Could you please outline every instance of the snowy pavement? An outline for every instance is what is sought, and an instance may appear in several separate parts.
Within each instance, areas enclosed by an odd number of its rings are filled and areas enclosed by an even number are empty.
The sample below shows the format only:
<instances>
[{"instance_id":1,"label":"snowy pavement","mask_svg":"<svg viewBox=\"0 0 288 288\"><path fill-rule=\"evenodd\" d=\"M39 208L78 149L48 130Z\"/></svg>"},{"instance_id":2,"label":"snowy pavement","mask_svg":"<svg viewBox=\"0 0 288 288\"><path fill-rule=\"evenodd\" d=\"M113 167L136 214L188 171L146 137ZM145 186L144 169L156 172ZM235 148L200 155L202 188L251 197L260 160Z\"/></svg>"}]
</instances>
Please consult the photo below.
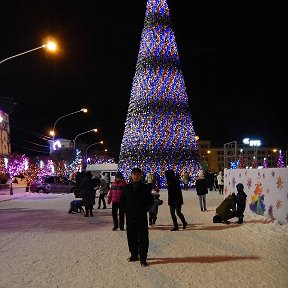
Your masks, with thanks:
<instances>
[{"instance_id":1,"label":"snowy pavement","mask_svg":"<svg viewBox=\"0 0 288 288\"><path fill-rule=\"evenodd\" d=\"M148 257L149 267L141 267L139 262L131 263L126 262L129 255L125 231L112 231L111 205L106 209L94 210L94 218L85 218L83 213L68 215L69 203L74 199L73 195L35 194L19 189L12 195L5 197L0 194L0 288L67 287L89 288L96 287L197 287L231 287L267 287L288 288L288 226L269 221L261 216L246 216L242 225L235 224L237 218L229 225L211 223L216 209L223 199L216 191L209 192L207 199L207 212L200 211L197 195L194 190L183 191L184 199L183 212L189 224L186 230L171 232L172 224L167 203L167 190L161 190L160 195L164 203L159 209L157 225L149 230L150 242Z\"/></svg>"}]
</instances>

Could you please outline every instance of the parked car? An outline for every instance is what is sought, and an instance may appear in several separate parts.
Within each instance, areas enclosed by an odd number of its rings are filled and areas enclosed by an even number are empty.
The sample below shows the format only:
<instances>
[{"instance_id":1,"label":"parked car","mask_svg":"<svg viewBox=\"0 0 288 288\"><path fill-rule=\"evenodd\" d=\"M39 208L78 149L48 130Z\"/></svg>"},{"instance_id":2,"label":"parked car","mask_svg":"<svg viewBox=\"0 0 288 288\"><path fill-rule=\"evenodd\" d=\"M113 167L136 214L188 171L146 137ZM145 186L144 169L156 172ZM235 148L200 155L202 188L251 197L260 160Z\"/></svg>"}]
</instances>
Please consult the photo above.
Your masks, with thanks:
<instances>
[{"instance_id":1,"label":"parked car","mask_svg":"<svg viewBox=\"0 0 288 288\"><path fill-rule=\"evenodd\" d=\"M44 193L74 193L76 188L76 183L73 181L68 179L68 178L61 176L45 176L42 181L37 180L32 182L30 186L30 190L31 192Z\"/></svg>"}]
</instances>

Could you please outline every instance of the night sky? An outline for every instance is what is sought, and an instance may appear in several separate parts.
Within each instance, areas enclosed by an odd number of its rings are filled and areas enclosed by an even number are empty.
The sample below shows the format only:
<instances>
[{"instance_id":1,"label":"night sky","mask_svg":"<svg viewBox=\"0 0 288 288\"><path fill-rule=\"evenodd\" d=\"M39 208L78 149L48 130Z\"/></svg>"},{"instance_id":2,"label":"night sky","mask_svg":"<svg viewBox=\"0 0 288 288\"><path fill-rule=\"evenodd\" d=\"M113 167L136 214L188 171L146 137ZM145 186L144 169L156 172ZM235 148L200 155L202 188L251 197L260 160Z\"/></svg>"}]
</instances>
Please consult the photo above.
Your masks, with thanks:
<instances>
[{"instance_id":1,"label":"night sky","mask_svg":"<svg viewBox=\"0 0 288 288\"><path fill-rule=\"evenodd\" d=\"M119 154L124 128L142 32L147 0L99 1L51 1L15 1L2 7L1 19L0 60L25 51L41 46L46 36L52 36L58 41L59 51L57 55L49 54L41 49L0 64L0 97L11 97L16 104L10 114L12 152L31 154L40 154L35 151L48 151L45 136L59 117L86 107L89 111L88 115L80 113L63 119L58 122L56 128L59 137L73 139L78 134L96 127L100 130L98 134L88 133L77 138L90 144L103 140L107 149L115 154ZM261 139L263 146L273 146L285 149L288 142L287 105L283 104L287 94L284 59L285 39L287 33L284 29L284 8L273 4L252 4L248 1L231 3L203 1L179 0L168 0L173 30L175 35L190 106L195 133L203 140L211 140L212 146L222 147L224 143L235 141L241 142L243 138Z\"/></svg>"}]
</instances>

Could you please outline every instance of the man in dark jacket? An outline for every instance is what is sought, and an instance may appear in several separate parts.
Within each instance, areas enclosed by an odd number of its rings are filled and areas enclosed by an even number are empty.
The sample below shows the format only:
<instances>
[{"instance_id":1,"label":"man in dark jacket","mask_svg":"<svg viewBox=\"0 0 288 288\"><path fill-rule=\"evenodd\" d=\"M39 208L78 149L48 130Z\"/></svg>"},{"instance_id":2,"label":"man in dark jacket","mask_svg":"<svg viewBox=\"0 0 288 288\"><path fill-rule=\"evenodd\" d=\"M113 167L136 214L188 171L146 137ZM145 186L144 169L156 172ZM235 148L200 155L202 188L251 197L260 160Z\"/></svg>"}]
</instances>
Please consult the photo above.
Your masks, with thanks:
<instances>
[{"instance_id":1,"label":"man in dark jacket","mask_svg":"<svg viewBox=\"0 0 288 288\"><path fill-rule=\"evenodd\" d=\"M236 197L235 193L232 193L232 194L225 198L221 204L216 208L216 213L221 217L222 221L222 223L226 224L230 224L230 221L227 220L237 216L236 207Z\"/></svg>"},{"instance_id":2,"label":"man in dark jacket","mask_svg":"<svg viewBox=\"0 0 288 288\"><path fill-rule=\"evenodd\" d=\"M244 191L244 187L242 183L238 183L236 186L237 192L236 198L236 202L238 218L237 224L242 224L243 222L244 217L244 213L246 206L246 201L247 195Z\"/></svg>"},{"instance_id":3,"label":"man in dark jacket","mask_svg":"<svg viewBox=\"0 0 288 288\"><path fill-rule=\"evenodd\" d=\"M133 168L131 174L131 182L126 185L120 197L120 206L124 211L126 216L127 234L128 245L131 255L128 259L129 262L133 262L139 260L138 253L140 256L140 263L142 267L147 267L147 258L149 243L148 223L147 214L149 210L153 203L153 197L150 189L147 184L141 182L142 174L141 169L137 168Z\"/></svg>"}]
</instances>

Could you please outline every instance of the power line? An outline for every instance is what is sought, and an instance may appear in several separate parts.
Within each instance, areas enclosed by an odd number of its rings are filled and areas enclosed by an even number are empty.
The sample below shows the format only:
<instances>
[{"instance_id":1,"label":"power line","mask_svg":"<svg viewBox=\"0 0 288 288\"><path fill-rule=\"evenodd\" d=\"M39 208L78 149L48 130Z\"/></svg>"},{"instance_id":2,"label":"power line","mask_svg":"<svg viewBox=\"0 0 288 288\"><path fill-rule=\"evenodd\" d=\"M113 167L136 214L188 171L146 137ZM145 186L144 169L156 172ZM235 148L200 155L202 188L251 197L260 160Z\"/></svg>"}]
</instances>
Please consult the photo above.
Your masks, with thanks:
<instances>
[{"instance_id":1,"label":"power line","mask_svg":"<svg viewBox=\"0 0 288 288\"><path fill-rule=\"evenodd\" d=\"M32 149L22 146L15 144L11 144L14 146L27 150L35 152L49 154L50 152L51 151L44 152L46 151L41 151L33 149Z\"/></svg>"}]
</instances>

